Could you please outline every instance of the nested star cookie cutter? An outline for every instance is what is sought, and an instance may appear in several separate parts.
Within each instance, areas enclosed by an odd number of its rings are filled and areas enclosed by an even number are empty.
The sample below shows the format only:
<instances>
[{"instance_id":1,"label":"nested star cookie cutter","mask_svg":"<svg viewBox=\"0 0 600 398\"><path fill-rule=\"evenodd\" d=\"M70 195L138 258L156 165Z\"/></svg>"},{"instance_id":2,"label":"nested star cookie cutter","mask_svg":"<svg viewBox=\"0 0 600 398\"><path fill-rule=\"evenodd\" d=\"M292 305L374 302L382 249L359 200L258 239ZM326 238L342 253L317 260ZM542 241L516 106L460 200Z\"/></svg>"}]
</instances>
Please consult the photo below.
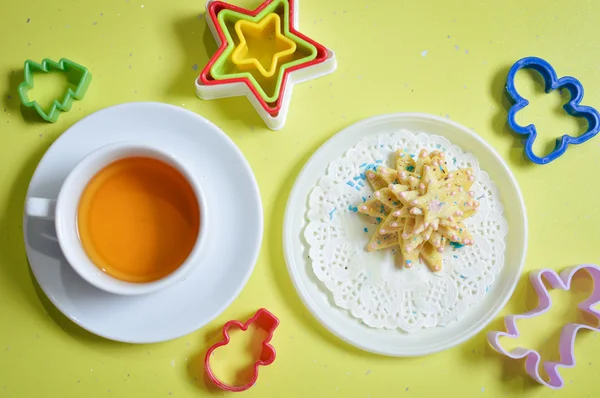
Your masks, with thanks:
<instances>
[{"instance_id":1,"label":"nested star cookie cutter","mask_svg":"<svg viewBox=\"0 0 600 398\"><path fill-rule=\"evenodd\" d=\"M279 130L284 126L294 85L309 80L329 74L336 69L337 63L333 52L308 37L297 31L297 12L298 0L287 0L289 4L290 22L289 32L304 40L317 48L317 55L315 59L286 68L282 71L283 76L278 98L274 103L267 103L260 95L249 79L239 78L220 80L212 79L209 72L211 67L227 48L226 38L219 24L214 23L218 10L229 9L251 15L257 15L260 11L274 0L267 0L255 10L251 11L219 1L209 0L207 4L207 11L206 16L208 24L219 46L218 50L195 82L197 95L203 99L213 99L244 95L249 98L250 102L268 127L273 130Z\"/></svg>"},{"instance_id":2,"label":"nested star cookie cutter","mask_svg":"<svg viewBox=\"0 0 600 398\"><path fill-rule=\"evenodd\" d=\"M254 16L241 12L234 11L229 4L227 8L223 8L225 3L214 2L211 6L216 8L209 10L209 14L212 18L213 25L224 34L227 44L224 51L219 57L215 57L209 61L210 73L205 73L209 66L201 74L201 78L206 77L205 81L218 80L226 80L239 78L248 79L253 88L259 93L266 104L273 104L279 99L285 69L311 61L317 57L317 48L297 35L290 34L290 5L288 0L273 0ZM255 78L254 74L243 70L236 72L233 54L239 50L242 43L238 36L238 32L231 33L231 24L235 28L238 24L246 21L254 23L260 22L260 18L266 19L271 14L277 14L282 20L283 34L293 40L297 47L292 56L293 60L283 64L279 63L274 76L266 78L259 75ZM274 113L272 109L268 107L267 111ZM237 44L233 37L238 39Z\"/></svg>"},{"instance_id":3,"label":"nested star cookie cutter","mask_svg":"<svg viewBox=\"0 0 600 398\"><path fill-rule=\"evenodd\" d=\"M53 123L57 121L61 112L66 112L70 110L74 101L83 99L86 92L91 81L92 76L87 68L68 59L63 58L56 62L46 58L39 64L31 60L26 60L24 64L24 80L18 87L18 93L23 106L34 109L40 116L44 120ZM67 88L61 101L55 99L52 103L50 108L47 113L37 101L29 99L28 92L34 88L34 73L51 73L55 71L60 71L66 73L70 82L72 82L76 79L75 89Z\"/></svg>"},{"instance_id":4,"label":"nested star cookie cutter","mask_svg":"<svg viewBox=\"0 0 600 398\"><path fill-rule=\"evenodd\" d=\"M583 329L594 331L600 331L600 313L592 307L600 302L600 266L592 264L583 264L564 269L559 275L552 269L541 269L530 273L530 280L538 297L538 307L526 313L518 315L507 315L504 320L506 332L492 331L487 334L488 341L494 350L513 359L520 359L525 358L525 369L528 375L541 384L556 389L562 388L565 382L557 370L562 367L570 368L575 366L574 345L577 332ZM593 281L593 290L589 297L577 306L586 323L568 323L562 329L559 342L560 361L548 361L542 362L540 353L534 350L519 347L507 352L499 343L499 337L505 337L516 338L520 336L516 323L520 319L533 318L546 312L551 308L552 301L547 288L544 284L544 279L554 289L570 290L573 277L580 271L585 271ZM549 378L547 382L539 373L540 362L544 368Z\"/></svg>"},{"instance_id":5,"label":"nested star cookie cutter","mask_svg":"<svg viewBox=\"0 0 600 398\"><path fill-rule=\"evenodd\" d=\"M215 61L210 68L210 73L205 80L220 80L240 78L247 78L269 107L267 111L272 114L276 114L278 110L272 108L279 98L282 84L286 69L315 60L318 54L317 48L297 35L290 34L290 5L288 0L274 0L253 17L249 15L235 11L229 8L223 9L217 8L214 13L210 12L211 17L217 15L213 20L214 25L220 25L221 30L224 34L228 44L222 54ZM237 25L242 20L254 22L268 13L275 13L280 16L283 21L283 32L285 36L290 38L296 44L297 48L292 55L292 60L286 63L280 64L273 77L260 79L261 83L256 79L252 73L242 71L236 72L232 67L234 50L238 50L234 37L239 36L231 33L228 25L232 24ZM321 58L325 60L327 56L325 47L321 52L326 55Z\"/></svg>"},{"instance_id":6,"label":"nested star cookie cutter","mask_svg":"<svg viewBox=\"0 0 600 398\"><path fill-rule=\"evenodd\" d=\"M526 136L525 147L525 155L533 162L539 164L546 164L560 157L567 149L570 144L582 144L597 135L600 130L600 113L593 107L580 105L584 95L584 90L582 85L576 78L569 76L558 78L554 68L545 60L535 57L526 57L516 62L511 68L507 77L506 91L514 103L508 113L508 123L511 129L517 133ZM563 107L568 114L577 117L582 117L587 120L588 128L586 132L578 136L571 136L567 135L557 138L555 147L547 156L539 157L533 152L533 145L537 136L537 131L535 125L522 126L517 123L515 117L518 112L529 104L528 100L519 95L515 86L515 77L517 72L522 69L533 69L543 77L545 84L545 89L547 93L556 89L565 88L569 91L570 99Z\"/></svg>"},{"instance_id":7,"label":"nested star cookie cutter","mask_svg":"<svg viewBox=\"0 0 600 398\"><path fill-rule=\"evenodd\" d=\"M220 388L228 391L237 392L245 391L251 387L256 383L258 376L258 370L259 366L266 366L272 364L276 357L276 353L274 347L270 344L275 330L279 324L279 319L265 308L261 308L255 314L243 324L236 320L231 320L224 325L222 331L223 339L212 346L208 350L205 357L205 368L207 375L212 382ZM256 328L261 329L268 334L262 343L262 348L259 359L253 364L252 369L253 373L249 381L243 385L231 385L223 382L213 372L210 362L211 357L214 351L218 348L228 344L230 340L229 330L233 327L238 328L246 332L251 325L255 325Z\"/></svg>"}]
</instances>

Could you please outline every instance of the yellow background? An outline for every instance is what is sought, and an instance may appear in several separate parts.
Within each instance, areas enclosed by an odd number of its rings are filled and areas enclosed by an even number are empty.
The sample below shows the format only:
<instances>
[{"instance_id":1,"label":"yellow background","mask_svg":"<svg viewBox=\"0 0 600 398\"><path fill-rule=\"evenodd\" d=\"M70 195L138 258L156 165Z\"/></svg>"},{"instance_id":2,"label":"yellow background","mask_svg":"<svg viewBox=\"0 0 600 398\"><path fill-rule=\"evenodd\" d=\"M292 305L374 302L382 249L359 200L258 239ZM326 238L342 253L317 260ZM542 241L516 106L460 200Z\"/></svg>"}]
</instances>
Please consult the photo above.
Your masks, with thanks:
<instances>
[{"instance_id":1,"label":"yellow background","mask_svg":"<svg viewBox=\"0 0 600 398\"><path fill-rule=\"evenodd\" d=\"M548 60L560 74L578 77L587 89L584 104L600 107L599 1L512 0L432 1L300 0L300 31L335 50L339 64L335 74L296 86L285 128L278 132L268 131L245 98L204 101L195 97L193 80L216 48L203 17L204 6L200 0L2 1L0 5L0 308L0 397L193 397L224 394L206 388L198 361L221 324L230 319L244 319L263 305L282 319L273 342L279 356L274 364L261 370L258 383L245 396L349 397L446 396L557 396L582 397L599 395L600 345L591 332L581 335L576 343L577 367L561 371L568 385L560 392L541 387L522 376L520 364L504 360L488 348L483 333L460 346L425 358L393 359L362 352L341 342L319 325L302 305L289 280L282 252L281 227L287 197L298 172L314 151L331 136L351 123L382 113L416 111L445 116L475 130L505 157L520 183L528 209L530 238L525 270L598 261L600 241L599 181L600 137L570 149L556 163L538 167L523 160L521 144L505 126L507 103L502 94L507 70L519 58L535 54ZM22 209L27 186L38 161L55 139L77 120L107 106L130 101L162 101L187 108L217 123L242 149L257 176L265 212L265 236L256 269L238 300L211 324L187 336L166 343L138 346L105 341L78 328L55 310L31 278L22 237ZM88 67L94 76L86 97L52 125L22 113L15 86L21 82L24 59L40 60L67 57ZM543 126L540 148L563 132L582 132L575 119L560 116L560 95L543 96L534 89L537 100L522 116ZM555 337L562 323L573 318L577 294L562 293L554 315L526 325L524 344L536 344L555 354ZM531 293L524 275L505 313L525 310ZM531 86L527 73L519 79L524 90ZM254 7L259 2L250 0L238 4ZM498 318L487 330L501 326Z\"/></svg>"}]
</instances>

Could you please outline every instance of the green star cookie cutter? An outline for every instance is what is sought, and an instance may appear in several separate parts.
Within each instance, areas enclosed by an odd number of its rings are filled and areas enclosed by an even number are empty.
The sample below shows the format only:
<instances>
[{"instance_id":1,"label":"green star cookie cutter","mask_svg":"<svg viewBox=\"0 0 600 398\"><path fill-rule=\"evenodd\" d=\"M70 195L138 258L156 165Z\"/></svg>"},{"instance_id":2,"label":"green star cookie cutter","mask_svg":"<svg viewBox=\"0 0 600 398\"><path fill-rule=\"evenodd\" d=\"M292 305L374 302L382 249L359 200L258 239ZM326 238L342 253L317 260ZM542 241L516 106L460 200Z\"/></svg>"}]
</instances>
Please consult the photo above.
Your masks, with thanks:
<instances>
[{"instance_id":1,"label":"green star cookie cutter","mask_svg":"<svg viewBox=\"0 0 600 398\"><path fill-rule=\"evenodd\" d=\"M26 60L24 64L24 80L18 87L18 93L22 103L25 107L34 109L44 120L52 123L56 122L61 112L66 112L71 109L74 100L81 100L84 96L91 81L92 76L88 69L68 59L62 58L58 63L46 58L39 64L31 60ZM33 77L34 73L51 73L54 71L61 71L66 73L69 82L75 86L74 90L70 87L67 89L62 101L55 99L52 104L50 109L47 114L37 101L29 99L28 92L34 88L34 81Z\"/></svg>"},{"instance_id":2,"label":"green star cookie cutter","mask_svg":"<svg viewBox=\"0 0 600 398\"><path fill-rule=\"evenodd\" d=\"M221 26L229 44L221 56L212 67L210 71L211 76L216 80L230 79L243 77L248 78L255 87L264 100L268 103L273 103L278 99L283 78L283 70L290 68L305 62L311 61L317 57L317 48L300 37L291 34L289 30L289 2L286 0L275 0L265 8L259 12L256 16L252 17L229 9L221 10L217 15L218 22ZM284 35L295 42L299 52L302 56L278 67L279 71L271 78L263 80L268 81L275 81L271 95L268 94L261 84L257 80L254 75L249 72L240 72L236 73L228 70L227 62L231 62L231 56L238 43L233 38L228 27L228 22L243 20L256 23L260 21L271 13L278 13L278 11L282 13L281 18L283 23L282 30Z\"/></svg>"}]
</instances>

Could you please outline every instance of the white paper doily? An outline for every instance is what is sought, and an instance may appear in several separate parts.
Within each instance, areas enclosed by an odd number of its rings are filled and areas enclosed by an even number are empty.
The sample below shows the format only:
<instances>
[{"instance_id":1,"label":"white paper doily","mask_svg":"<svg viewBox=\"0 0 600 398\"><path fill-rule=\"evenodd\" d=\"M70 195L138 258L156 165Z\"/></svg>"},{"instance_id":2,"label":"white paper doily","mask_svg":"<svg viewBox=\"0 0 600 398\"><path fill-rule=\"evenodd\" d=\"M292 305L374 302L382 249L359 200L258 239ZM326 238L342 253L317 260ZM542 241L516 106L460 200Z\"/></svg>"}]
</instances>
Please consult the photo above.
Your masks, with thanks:
<instances>
[{"instance_id":1,"label":"white paper doily","mask_svg":"<svg viewBox=\"0 0 600 398\"><path fill-rule=\"evenodd\" d=\"M304 232L314 273L330 292L336 305L346 310L372 328L398 329L408 332L445 325L461 316L472 305L481 301L504 264L505 237L508 229L498 191L486 172L481 170L476 157L440 136L421 133L415 135L405 129L394 133L367 137L363 139L341 157L331 162L310 195L306 217L308 222ZM449 246L443 254L443 271L431 273L424 264L418 264L409 270L395 266L395 254L390 250L368 253L363 249L376 227L372 220L356 212L358 206L374 192L364 178L364 171L380 164L394 167L394 152L400 148L405 148L412 154L417 154L422 149L445 151L449 170L469 167L473 169L476 181L472 188L481 204L478 213L465 221L475 239L475 245L456 248Z\"/></svg>"}]
</instances>

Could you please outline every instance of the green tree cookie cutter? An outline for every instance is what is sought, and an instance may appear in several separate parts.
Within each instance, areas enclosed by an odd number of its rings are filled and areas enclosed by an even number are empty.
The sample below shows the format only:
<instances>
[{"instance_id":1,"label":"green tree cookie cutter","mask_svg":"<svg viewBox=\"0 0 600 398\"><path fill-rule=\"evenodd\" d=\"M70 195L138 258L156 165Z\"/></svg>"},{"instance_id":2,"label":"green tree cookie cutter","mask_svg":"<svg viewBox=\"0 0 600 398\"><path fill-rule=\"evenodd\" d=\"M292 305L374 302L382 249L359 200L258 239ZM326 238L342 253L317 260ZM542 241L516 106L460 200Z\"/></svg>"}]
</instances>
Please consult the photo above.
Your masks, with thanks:
<instances>
[{"instance_id":1,"label":"green tree cookie cutter","mask_svg":"<svg viewBox=\"0 0 600 398\"><path fill-rule=\"evenodd\" d=\"M211 68L210 73L215 80L221 80L235 78L248 78L255 87L264 100L268 103L273 103L278 99L285 69L307 62L314 60L317 55L317 51L316 47L297 36L290 34L289 29L289 2L286 0L275 0L254 17L239 13L235 11L227 9L219 11L217 16L218 22L221 26L226 37L228 45L224 52ZM233 25L238 20L242 19L256 23L266 17L268 14L276 12L282 5L284 9L282 14L283 22L283 31L284 35L294 41L297 46L297 52L303 53L308 55L281 65L279 73L275 74L276 80L273 94L269 96L253 75L249 72L227 73L228 63L231 62L231 56L236 46L236 42L232 38L227 24L230 20Z\"/></svg>"},{"instance_id":2,"label":"green tree cookie cutter","mask_svg":"<svg viewBox=\"0 0 600 398\"><path fill-rule=\"evenodd\" d=\"M88 69L74 62L64 58L60 59L58 63L46 58L39 64L31 60L26 60L24 64L24 80L18 87L18 94L24 107L32 108L45 120L52 123L56 122L61 112L66 112L70 110L74 100L81 100L84 96L91 81L92 76ZM28 96L28 92L34 88L34 81L33 77L34 73L51 73L54 71L61 71L67 74L68 81L76 87L75 90L69 87L60 103L56 98L52 103L50 110L46 113L36 100L31 101Z\"/></svg>"}]
</instances>

